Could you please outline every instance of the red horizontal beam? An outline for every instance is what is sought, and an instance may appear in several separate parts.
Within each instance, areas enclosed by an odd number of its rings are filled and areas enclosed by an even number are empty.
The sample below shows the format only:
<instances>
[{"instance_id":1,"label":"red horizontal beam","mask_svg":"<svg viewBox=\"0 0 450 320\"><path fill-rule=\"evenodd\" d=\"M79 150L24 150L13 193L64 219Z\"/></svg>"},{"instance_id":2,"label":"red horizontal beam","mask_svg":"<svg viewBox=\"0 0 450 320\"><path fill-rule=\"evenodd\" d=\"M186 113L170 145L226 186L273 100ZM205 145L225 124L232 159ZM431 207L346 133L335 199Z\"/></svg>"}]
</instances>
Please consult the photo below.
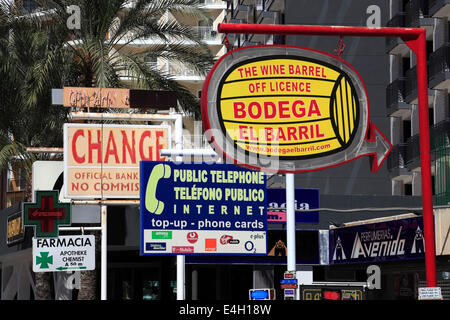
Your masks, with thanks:
<instances>
[{"instance_id":1,"label":"red horizontal beam","mask_svg":"<svg viewBox=\"0 0 450 320\"><path fill-rule=\"evenodd\" d=\"M218 25L218 32L223 33L250 34L267 34L290 35L299 35L303 34L308 35L329 35L352 36L375 37L399 37L405 40L416 40L420 34L424 33L426 29L416 28L403 28L385 27L375 28L363 27L341 26L326 26L304 25L281 25L249 24L222 23Z\"/></svg>"}]
</instances>

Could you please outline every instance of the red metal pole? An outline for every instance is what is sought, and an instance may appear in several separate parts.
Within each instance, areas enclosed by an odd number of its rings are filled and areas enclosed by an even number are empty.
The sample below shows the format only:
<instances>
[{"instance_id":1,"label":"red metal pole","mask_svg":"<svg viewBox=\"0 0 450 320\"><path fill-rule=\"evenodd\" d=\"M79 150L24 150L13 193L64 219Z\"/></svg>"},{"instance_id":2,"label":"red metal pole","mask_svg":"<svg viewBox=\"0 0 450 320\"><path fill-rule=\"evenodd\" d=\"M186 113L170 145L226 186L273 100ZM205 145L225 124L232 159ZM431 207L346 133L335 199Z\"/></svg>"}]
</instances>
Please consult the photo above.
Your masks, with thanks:
<instances>
[{"instance_id":1,"label":"red metal pole","mask_svg":"<svg viewBox=\"0 0 450 320\"><path fill-rule=\"evenodd\" d=\"M218 31L222 33L255 34L303 35L315 35L324 36L328 35L345 36L376 37L400 37L415 52L417 59L417 78L419 113L419 126L420 152L422 187L422 198L424 229L425 247L425 262L427 282L427 287L436 287L435 240L432 196L431 175L430 142L428 111L428 88L427 73L426 50L426 38L425 29L417 28L394 28L384 27L378 28L335 26L284 25L228 24L218 24Z\"/></svg>"},{"instance_id":2,"label":"red metal pole","mask_svg":"<svg viewBox=\"0 0 450 320\"><path fill-rule=\"evenodd\" d=\"M415 52L417 60L417 80L418 92L419 114L419 136L421 168L423 216L425 247L425 256L427 283L428 287L437 287L436 275L435 254L434 220L433 213L431 174L430 145L428 98L428 89L426 51L426 38L424 30L416 41L416 48Z\"/></svg>"}]
</instances>

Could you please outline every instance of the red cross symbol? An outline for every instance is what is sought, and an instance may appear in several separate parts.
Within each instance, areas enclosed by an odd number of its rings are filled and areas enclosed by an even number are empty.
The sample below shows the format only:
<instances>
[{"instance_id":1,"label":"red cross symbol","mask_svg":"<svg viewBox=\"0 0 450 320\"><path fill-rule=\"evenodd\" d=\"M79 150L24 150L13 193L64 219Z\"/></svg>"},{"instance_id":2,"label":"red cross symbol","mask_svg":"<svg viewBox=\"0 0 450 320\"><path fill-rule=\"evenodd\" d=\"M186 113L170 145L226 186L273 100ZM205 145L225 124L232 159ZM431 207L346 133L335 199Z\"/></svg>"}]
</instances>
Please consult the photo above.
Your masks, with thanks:
<instances>
[{"instance_id":1,"label":"red cross symbol","mask_svg":"<svg viewBox=\"0 0 450 320\"><path fill-rule=\"evenodd\" d=\"M70 225L70 203L58 203L58 191L36 191L36 203L24 203L24 225L28 225L35 226L36 230L36 237L58 237L58 225Z\"/></svg>"}]
</instances>

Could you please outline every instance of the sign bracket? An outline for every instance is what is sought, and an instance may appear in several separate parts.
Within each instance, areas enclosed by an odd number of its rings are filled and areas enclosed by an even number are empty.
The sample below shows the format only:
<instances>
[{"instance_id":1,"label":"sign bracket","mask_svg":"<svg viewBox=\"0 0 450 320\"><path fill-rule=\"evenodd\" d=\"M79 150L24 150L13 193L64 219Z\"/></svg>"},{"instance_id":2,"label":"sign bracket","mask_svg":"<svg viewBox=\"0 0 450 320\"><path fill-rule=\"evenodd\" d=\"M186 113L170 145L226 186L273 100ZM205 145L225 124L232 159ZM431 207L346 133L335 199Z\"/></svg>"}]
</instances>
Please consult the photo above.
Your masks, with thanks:
<instances>
[{"instance_id":1,"label":"sign bracket","mask_svg":"<svg viewBox=\"0 0 450 320\"><path fill-rule=\"evenodd\" d=\"M224 33L245 34L266 34L289 35L331 36L335 35L344 36L371 37L388 37L401 38L415 54L417 59L417 75L418 97L419 112L420 152L422 187L422 199L424 222L425 252L425 258L427 285L429 287L437 287L436 272L436 262L434 226L432 196L431 175L430 142L429 124L428 113L426 43L426 30L422 28L409 28L381 27L373 28L367 27L333 26L293 25L238 24L224 23L218 24L218 32Z\"/></svg>"}]
</instances>

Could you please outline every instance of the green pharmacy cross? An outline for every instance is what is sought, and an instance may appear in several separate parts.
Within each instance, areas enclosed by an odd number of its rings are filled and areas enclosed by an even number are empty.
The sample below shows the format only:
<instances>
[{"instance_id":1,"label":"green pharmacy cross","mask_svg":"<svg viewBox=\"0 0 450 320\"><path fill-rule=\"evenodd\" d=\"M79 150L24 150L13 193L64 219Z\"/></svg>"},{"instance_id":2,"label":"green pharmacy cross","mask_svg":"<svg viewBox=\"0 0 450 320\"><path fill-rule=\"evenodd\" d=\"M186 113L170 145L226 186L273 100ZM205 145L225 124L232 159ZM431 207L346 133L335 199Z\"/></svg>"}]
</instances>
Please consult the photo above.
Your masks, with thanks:
<instances>
[{"instance_id":1,"label":"green pharmacy cross","mask_svg":"<svg viewBox=\"0 0 450 320\"><path fill-rule=\"evenodd\" d=\"M62 203L58 202L59 191L36 191L35 194L36 203L24 203L23 208L23 216L24 226L35 226L35 235L37 238L48 237L58 237L58 227L64 225L71 225L71 203Z\"/></svg>"},{"instance_id":2,"label":"green pharmacy cross","mask_svg":"<svg viewBox=\"0 0 450 320\"><path fill-rule=\"evenodd\" d=\"M49 264L53 264L53 256L49 256L49 252L40 252L40 256L36 256L36 265L41 265L40 268L43 269L47 269L49 268Z\"/></svg>"}]
</instances>

